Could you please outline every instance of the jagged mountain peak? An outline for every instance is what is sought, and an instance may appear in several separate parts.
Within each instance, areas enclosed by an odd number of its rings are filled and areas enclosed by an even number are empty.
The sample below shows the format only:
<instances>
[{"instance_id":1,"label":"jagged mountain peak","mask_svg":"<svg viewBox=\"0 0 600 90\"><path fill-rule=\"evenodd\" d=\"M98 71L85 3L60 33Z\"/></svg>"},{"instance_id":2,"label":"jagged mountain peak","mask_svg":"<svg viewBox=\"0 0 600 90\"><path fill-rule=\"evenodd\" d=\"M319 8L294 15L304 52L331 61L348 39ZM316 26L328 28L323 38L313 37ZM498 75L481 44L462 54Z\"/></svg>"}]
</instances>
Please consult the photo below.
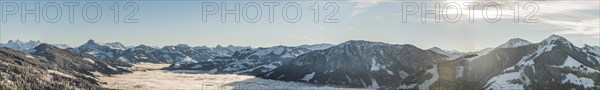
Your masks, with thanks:
<instances>
[{"instance_id":1,"label":"jagged mountain peak","mask_svg":"<svg viewBox=\"0 0 600 90\"><path fill-rule=\"evenodd\" d=\"M518 47L532 44L532 43L526 40L519 38L515 38L511 39L505 43L497 47L500 48L514 48Z\"/></svg>"},{"instance_id":2,"label":"jagged mountain peak","mask_svg":"<svg viewBox=\"0 0 600 90\"><path fill-rule=\"evenodd\" d=\"M43 43L41 41L37 40L30 40L25 42L17 39L18 40L10 40L5 44L17 44L32 43Z\"/></svg>"},{"instance_id":3,"label":"jagged mountain peak","mask_svg":"<svg viewBox=\"0 0 600 90\"><path fill-rule=\"evenodd\" d=\"M80 46L80 47L91 46L100 46L100 43L99 45L96 41L95 43L95 40L91 39L89 39L86 43Z\"/></svg>"},{"instance_id":4,"label":"jagged mountain peak","mask_svg":"<svg viewBox=\"0 0 600 90\"><path fill-rule=\"evenodd\" d=\"M18 39L16 40L10 40L6 43L22 43L24 42Z\"/></svg>"},{"instance_id":5,"label":"jagged mountain peak","mask_svg":"<svg viewBox=\"0 0 600 90\"><path fill-rule=\"evenodd\" d=\"M226 47L221 46L223 45L218 45L215 47L211 49L219 50L232 51L233 51L233 52L242 50L246 49L250 49L253 47L247 46L239 46L229 45Z\"/></svg>"},{"instance_id":6,"label":"jagged mountain peak","mask_svg":"<svg viewBox=\"0 0 600 90\"><path fill-rule=\"evenodd\" d=\"M76 48L86 48L90 49L95 48L105 48L109 49L124 50L128 49L128 47L123 44L119 42L114 42L104 43L96 42L95 40L91 39L90 38L87 42L82 45Z\"/></svg>"},{"instance_id":7,"label":"jagged mountain peak","mask_svg":"<svg viewBox=\"0 0 600 90\"><path fill-rule=\"evenodd\" d=\"M28 42L41 43L41 41L37 40L35 41L28 41Z\"/></svg>"},{"instance_id":8,"label":"jagged mountain peak","mask_svg":"<svg viewBox=\"0 0 600 90\"><path fill-rule=\"evenodd\" d=\"M43 43L38 40L30 40L26 42L24 42L20 40L10 40L5 44L0 45L0 47L6 47L17 50L22 51L26 51L30 50L34 48L40 44Z\"/></svg>"},{"instance_id":9,"label":"jagged mountain peak","mask_svg":"<svg viewBox=\"0 0 600 90\"><path fill-rule=\"evenodd\" d=\"M6 43L15 43L15 41L11 40L10 40ZM19 41L18 39L17 41Z\"/></svg>"},{"instance_id":10,"label":"jagged mountain peak","mask_svg":"<svg viewBox=\"0 0 600 90\"><path fill-rule=\"evenodd\" d=\"M10 40L6 43L39 43L37 42L41 43L41 41L37 40L30 40L26 42L22 41L18 39L16 40Z\"/></svg>"},{"instance_id":11,"label":"jagged mountain peak","mask_svg":"<svg viewBox=\"0 0 600 90\"><path fill-rule=\"evenodd\" d=\"M85 43L87 44L91 44L96 43L95 40L91 39L90 39Z\"/></svg>"}]
</instances>

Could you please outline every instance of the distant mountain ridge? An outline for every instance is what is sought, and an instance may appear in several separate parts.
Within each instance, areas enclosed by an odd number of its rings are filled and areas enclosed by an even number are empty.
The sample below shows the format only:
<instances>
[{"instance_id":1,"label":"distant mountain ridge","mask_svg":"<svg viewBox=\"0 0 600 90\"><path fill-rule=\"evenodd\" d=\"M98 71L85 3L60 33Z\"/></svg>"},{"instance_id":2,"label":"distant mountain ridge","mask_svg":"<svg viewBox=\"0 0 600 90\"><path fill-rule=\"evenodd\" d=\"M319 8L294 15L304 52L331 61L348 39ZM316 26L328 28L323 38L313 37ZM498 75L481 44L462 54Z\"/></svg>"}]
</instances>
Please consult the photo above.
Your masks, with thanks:
<instances>
[{"instance_id":1,"label":"distant mountain ridge","mask_svg":"<svg viewBox=\"0 0 600 90\"><path fill-rule=\"evenodd\" d=\"M469 54L465 52L461 52L456 50L444 50L438 47L432 47L434 48L426 49L434 52L435 52L439 54L441 54L449 57L446 59L450 60L458 58L465 55L465 54Z\"/></svg>"},{"instance_id":2,"label":"distant mountain ridge","mask_svg":"<svg viewBox=\"0 0 600 90\"><path fill-rule=\"evenodd\" d=\"M112 60L117 60L129 62L141 62L164 63L194 63L199 61L203 61L210 60L215 58L224 56L228 56L234 52L234 50L238 50L251 47L230 46L226 47L217 46L216 48L211 48L199 46L200 47L191 47L185 44L180 44L173 46L165 46L161 48L152 47L152 46L141 45L131 48L129 48L122 44L118 42L111 43L99 44L93 40L89 40L89 41L82 45L76 48L70 49L72 51L82 53L86 53L100 57Z\"/></svg>"},{"instance_id":3,"label":"distant mountain ridge","mask_svg":"<svg viewBox=\"0 0 600 90\"><path fill-rule=\"evenodd\" d=\"M17 40L10 40L6 43L0 43L0 47L5 47L21 51L27 51L32 49L36 47L41 44L42 44L42 42L38 40L39 41L34 41L32 40L24 42L25 41ZM59 48L64 49L69 48L71 47L65 44L51 44Z\"/></svg>"},{"instance_id":4,"label":"distant mountain ridge","mask_svg":"<svg viewBox=\"0 0 600 90\"><path fill-rule=\"evenodd\" d=\"M165 46L161 48L151 47L152 46L141 45L134 47L127 47L119 42L100 44L93 40L89 40L89 41L82 45L78 47L69 50L80 53L87 53L98 57L105 58L111 60L117 60L129 62L144 62L161 63L184 64L194 63L206 61L211 61L215 59L220 59L229 57L235 54L236 52L248 49L252 49L252 47L246 46L239 46L229 45L225 47L218 45L216 47L212 47L200 46L192 47L186 44L181 44L170 46ZM331 44L317 44L313 45L302 45L302 48L311 49L323 49L327 48L331 46Z\"/></svg>"},{"instance_id":5,"label":"distant mountain ridge","mask_svg":"<svg viewBox=\"0 0 600 90\"><path fill-rule=\"evenodd\" d=\"M308 52L313 51L306 48L293 47L281 46L273 46L275 47L261 48L251 49L247 49L236 51L233 55L216 59L209 61L204 61L196 63L186 64L174 64L169 67L169 69L180 70L201 70L208 71L208 73L219 74L239 74L256 75L264 73L272 70L278 67L292 59L298 56Z\"/></svg>"}]
</instances>

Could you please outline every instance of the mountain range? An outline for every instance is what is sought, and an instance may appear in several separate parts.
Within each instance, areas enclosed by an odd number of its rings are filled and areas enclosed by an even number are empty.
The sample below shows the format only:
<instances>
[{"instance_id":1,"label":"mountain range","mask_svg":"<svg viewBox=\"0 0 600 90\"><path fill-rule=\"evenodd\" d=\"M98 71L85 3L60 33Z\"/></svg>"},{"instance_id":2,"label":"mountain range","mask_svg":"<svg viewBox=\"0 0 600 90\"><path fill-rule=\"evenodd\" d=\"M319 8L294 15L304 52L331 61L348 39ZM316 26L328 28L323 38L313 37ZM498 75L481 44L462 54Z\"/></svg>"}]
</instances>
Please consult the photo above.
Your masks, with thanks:
<instances>
[{"instance_id":1,"label":"mountain range","mask_svg":"<svg viewBox=\"0 0 600 90\"><path fill-rule=\"evenodd\" d=\"M553 35L538 43L530 43L526 40L515 38L492 50L484 50L480 52L466 53L456 59L452 54L435 49L423 50L410 45L402 45L365 41L349 41L328 49L315 51L304 54L273 70L257 76L264 78L287 81L305 82L319 84L331 84L352 87L386 89L486 89L499 90L510 89L598 89L600 78L600 64L599 47L587 45L581 48L574 45L562 36Z\"/></svg>"},{"instance_id":2,"label":"mountain range","mask_svg":"<svg viewBox=\"0 0 600 90\"><path fill-rule=\"evenodd\" d=\"M234 52L243 49L247 49L252 47L235 46L231 45L227 47L218 46L214 48L209 48L205 46L191 47L185 44L180 44L172 46L165 46L161 48L153 47L152 46L140 45L135 47L129 48L122 44L118 42L99 44L93 40L89 40L89 41L82 45L78 47L70 49L71 51L81 53L87 53L99 57L112 60L116 60L135 63L136 62L141 62L164 63L175 63L179 64L188 63L194 63L200 61L206 61L221 57L230 56Z\"/></svg>"},{"instance_id":3,"label":"mountain range","mask_svg":"<svg viewBox=\"0 0 600 90\"><path fill-rule=\"evenodd\" d=\"M180 70L203 70L213 74L217 73L218 74L228 73L239 74L256 75L270 71L278 67L292 59L298 56L303 54L315 50L319 50L314 48L293 47L281 46L273 46L275 47L262 48L250 49L246 49L237 51L232 55L228 57L224 57L217 59L197 63L185 64L174 64L169 67L169 69ZM319 47L323 47L323 44L319 44ZM334 46L332 45L326 45L329 46Z\"/></svg>"},{"instance_id":4,"label":"mountain range","mask_svg":"<svg viewBox=\"0 0 600 90\"><path fill-rule=\"evenodd\" d=\"M12 40L5 44L0 44L4 48L0 48L0 56L2 60L0 83L2 87L22 89L84 88L82 89L97 88L98 82L94 80L94 75L108 75L129 72L131 63L144 62L172 64L166 69L173 70L195 70L213 74L239 74L252 75L263 78L276 80L311 83L321 85L332 85L346 87L384 89L484 89L488 90L503 89L600 89L600 68L600 47L586 45L582 47L575 46L567 39L557 35L552 35L540 42L534 43L518 38L511 39L495 48L487 48L474 52L463 52L455 50L445 50L437 47L422 49L410 44L396 44L359 40L352 40L337 45L329 44L316 44L312 45L264 47L256 48L230 45L226 47L220 46L213 47L199 46L194 47L184 44L160 47L141 45L133 47L124 45L118 42L110 43L100 43L90 40L81 46L63 48L64 44L47 44L36 41L25 42ZM44 79L49 75L54 75L55 79ZM27 87L34 84L42 84L41 86ZM57 85L61 87L53 87L49 85Z\"/></svg>"}]
</instances>

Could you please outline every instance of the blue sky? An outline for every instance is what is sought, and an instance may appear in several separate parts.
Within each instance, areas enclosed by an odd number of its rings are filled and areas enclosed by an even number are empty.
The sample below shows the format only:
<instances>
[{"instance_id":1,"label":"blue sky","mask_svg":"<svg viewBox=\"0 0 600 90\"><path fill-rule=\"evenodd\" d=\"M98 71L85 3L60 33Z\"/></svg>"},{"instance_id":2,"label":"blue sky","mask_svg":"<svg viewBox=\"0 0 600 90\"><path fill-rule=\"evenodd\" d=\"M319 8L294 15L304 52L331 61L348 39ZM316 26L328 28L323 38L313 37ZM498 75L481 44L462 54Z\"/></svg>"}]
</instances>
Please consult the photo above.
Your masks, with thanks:
<instances>
[{"instance_id":1,"label":"blue sky","mask_svg":"<svg viewBox=\"0 0 600 90\"><path fill-rule=\"evenodd\" d=\"M274 23L268 23L267 7L261 7L263 12L260 20L255 23L244 22L235 23L230 15L226 23L220 23L220 16L209 16L208 22L202 23L202 3L210 2L225 3L232 6L234 2L239 2L244 6L248 1L194 1L190 0L164 1L119 1L120 6L128 2L135 2L139 8L139 12L133 16L140 21L136 23L113 23L114 17L109 8L115 1L77 1L80 5L75 12L74 23L68 23L67 7L61 7L63 13L61 19L55 23L50 23L43 20L39 23L35 23L31 15L27 16L28 22L21 23L19 14L6 16L7 22L1 23L0 42L17 39L24 40L38 40L49 43L63 43L72 46L78 46L84 43L90 38L100 42L121 42L130 46L142 44L157 46L172 45L183 43L195 46L205 45L209 46L224 45L235 45L259 47L265 47L279 45L287 45L292 46L304 44L327 43L337 44L349 40L364 40L377 41L395 44L412 44L424 49L436 46L445 49L454 49L464 51L473 51L488 47L494 47L503 43L512 38L522 38L536 43L553 34L564 36L576 45L581 46L585 44L600 45L600 1L546 1L534 2L540 9L534 17L540 21L536 23L516 23L512 21L514 17L513 10L507 10L511 2L497 1L501 4L503 14L499 22L493 23L486 22L482 17L475 17L473 24L468 22L467 11L466 7L462 7L462 14L448 12L450 16L462 15L461 20L456 23L441 22L436 24L430 15L425 23L421 23L419 15L408 16L406 24L402 22L402 3L407 1L369 0L345 1L328 1L338 5L339 11L333 16L340 22L334 23L313 22L313 12L308 8L316 2L320 4L322 9L326 1L296 1L302 9L302 16L298 22L294 23L286 22L280 12L283 5L291 1L277 1L280 5L274 14ZM97 2L102 10L102 17L95 23L89 23L82 19L82 6L89 2ZM27 1L26 5L32 5L36 2L40 2L42 7L49 2ZM520 16L521 19L530 12L522 9ZM443 5L453 1L429 1L429 2L439 2ZM321 20L325 16L327 11L321 10ZM127 11L122 9L120 17L124 17ZM480 14L483 10L475 9L476 15ZM17 2L20 6L21 1L1 1L4 2ZM530 1L520 1L521 6ZM287 13L293 17L295 10ZM475 2L467 0L462 0L458 2ZM65 1L57 1L61 6ZM263 1L254 1L262 5ZM490 2L479 2L484 5ZM51 12L47 15L56 15ZM95 11L87 14L93 15ZM457 10L452 8L447 11ZM251 12L255 9L247 9ZM2 10L6 9L3 5Z\"/></svg>"}]
</instances>

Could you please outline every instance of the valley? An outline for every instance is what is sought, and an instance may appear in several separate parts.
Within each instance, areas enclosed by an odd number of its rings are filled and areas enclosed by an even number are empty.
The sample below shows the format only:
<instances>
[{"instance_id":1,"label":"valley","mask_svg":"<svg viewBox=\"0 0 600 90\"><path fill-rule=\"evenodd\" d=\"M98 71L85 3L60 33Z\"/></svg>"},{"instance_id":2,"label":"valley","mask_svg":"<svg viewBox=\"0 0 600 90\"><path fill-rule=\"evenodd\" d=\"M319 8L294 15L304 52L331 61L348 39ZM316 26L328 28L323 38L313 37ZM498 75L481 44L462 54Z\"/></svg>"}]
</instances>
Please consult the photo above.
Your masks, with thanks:
<instances>
[{"instance_id":1,"label":"valley","mask_svg":"<svg viewBox=\"0 0 600 90\"><path fill-rule=\"evenodd\" d=\"M100 86L110 89L141 90L174 90L172 89L181 90L241 90L292 90L307 90L311 89L328 90L367 90L369 89L357 88L343 88L328 86L319 86L310 84L295 82L288 82L264 79L246 75L226 74L207 74L206 72L194 70L160 70L161 68L169 66L169 64L162 64L140 63L133 66L138 69L131 73L121 74L110 76L106 76L98 77L99 81L106 83Z\"/></svg>"}]
</instances>

